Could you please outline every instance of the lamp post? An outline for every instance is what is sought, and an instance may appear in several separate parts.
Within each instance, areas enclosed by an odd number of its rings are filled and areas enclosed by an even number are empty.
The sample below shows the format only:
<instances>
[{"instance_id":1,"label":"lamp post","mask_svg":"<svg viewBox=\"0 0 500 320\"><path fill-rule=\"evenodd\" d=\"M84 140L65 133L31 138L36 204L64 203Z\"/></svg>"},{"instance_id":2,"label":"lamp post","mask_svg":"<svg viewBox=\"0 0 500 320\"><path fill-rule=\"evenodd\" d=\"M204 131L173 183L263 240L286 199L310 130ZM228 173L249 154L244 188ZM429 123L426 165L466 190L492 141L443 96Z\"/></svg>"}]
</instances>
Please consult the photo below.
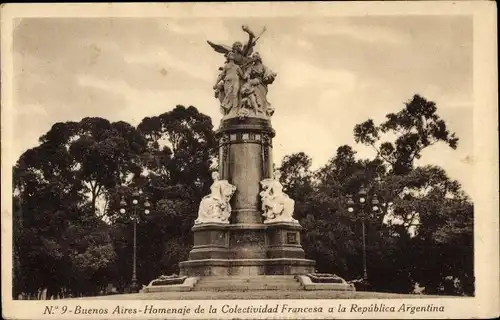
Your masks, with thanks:
<instances>
[{"instance_id":1,"label":"lamp post","mask_svg":"<svg viewBox=\"0 0 500 320\"><path fill-rule=\"evenodd\" d=\"M138 292L137 280L136 267L137 255L136 257L137 241L137 225L139 218L137 211L139 203L139 199L142 192L134 192L132 195L132 210L133 216L132 214L133 228L133 267L131 283L131 291ZM123 196L120 202L120 207L121 207L120 211L123 215L126 211L127 204ZM149 211L150 204L147 197L143 204L144 210L144 214L147 215L151 212Z\"/></svg>"},{"instance_id":2,"label":"lamp post","mask_svg":"<svg viewBox=\"0 0 500 320\"><path fill-rule=\"evenodd\" d=\"M368 281L367 267L366 260L366 240L365 221L367 216L366 211L366 206L368 205L367 196L367 192L363 185L354 201L353 198L350 194L347 201L348 207L348 212L352 213L356 211L358 212L358 219L360 219L362 224L362 236L363 258L363 280L366 284ZM371 200L371 213L375 213L378 212L379 208L378 206L379 202L376 195L374 194ZM355 209L357 206L357 211Z\"/></svg>"}]
</instances>

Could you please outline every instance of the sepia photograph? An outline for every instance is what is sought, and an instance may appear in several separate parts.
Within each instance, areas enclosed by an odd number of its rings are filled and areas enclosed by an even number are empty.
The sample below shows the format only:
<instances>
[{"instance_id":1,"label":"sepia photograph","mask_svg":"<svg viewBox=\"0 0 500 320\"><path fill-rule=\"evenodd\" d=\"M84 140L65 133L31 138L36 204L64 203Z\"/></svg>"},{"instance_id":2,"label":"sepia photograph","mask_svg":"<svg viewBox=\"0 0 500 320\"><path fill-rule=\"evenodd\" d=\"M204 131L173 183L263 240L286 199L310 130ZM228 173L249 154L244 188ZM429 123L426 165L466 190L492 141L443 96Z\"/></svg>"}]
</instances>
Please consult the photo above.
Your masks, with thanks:
<instances>
[{"instance_id":1,"label":"sepia photograph","mask_svg":"<svg viewBox=\"0 0 500 320\"><path fill-rule=\"evenodd\" d=\"M496 58L496 7L490 3L435 4L437 13L427 14L417 6L369 4L302 3L123 4L9 5L2 7L2 294L2 307L11 306L6 318L110 318L346 318L350 317L435 318L498 315L498 241L498 156L496 59L481 67L485 57ZM37 311L20 310L31 303ZM459 313L466 305L479 307ZM489 82L478 91L480 79Z\"/></svg>"}]
</instances>

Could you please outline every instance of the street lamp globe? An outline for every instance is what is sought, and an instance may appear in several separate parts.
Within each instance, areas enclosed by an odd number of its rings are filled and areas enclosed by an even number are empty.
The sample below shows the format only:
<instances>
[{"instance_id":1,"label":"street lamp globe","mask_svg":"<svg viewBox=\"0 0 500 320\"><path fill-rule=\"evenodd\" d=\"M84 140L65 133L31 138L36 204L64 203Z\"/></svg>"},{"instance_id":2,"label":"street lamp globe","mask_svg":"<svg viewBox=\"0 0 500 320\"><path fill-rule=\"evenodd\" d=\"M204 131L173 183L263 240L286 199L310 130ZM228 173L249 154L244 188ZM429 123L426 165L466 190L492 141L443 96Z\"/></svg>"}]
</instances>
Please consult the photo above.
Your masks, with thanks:
<instances>
[{"instance_id":1,"label":"street lamp globe","mask_svg":"<svg viewBox=\"0 0 500 320\"><path fill-rule=\"evenodd\" d=\"M366 199L362 197L359 199L360 203L365 203Z\"/></svg>"},{"instance_id":2,"label":"street lamp globe","mask_svg":"<svg viewBox=\"0 0 500 320\"><path fill-rule=\"evenodd\" d=\"M124 214L126 211L126 209L122 208L120 209L120 213Z\"/></svg>"},{"instance_id":3,"label":"street lamp globe","mask_svg":"<svg viewBox=\"0 0 500 320\"><path fill-rule=\"evenodd\" d=\"M145 211L144 211L147 216L150 212L150 210L149 209L145 209Z\"/></svg>"},{"instance_id":4,"label":"street lamp globe","mask_svg":"<svg viewBox=\"0 0 500 320\"><path fill-rule=\"evenodd\" d=\"M372 210L376 212L377 211L379 210L378 206L374 206L373 205Z\"/></svg>"},{"instance_id":5,"label":"street lamp globe","mask_svg":"<svg viewBox=\"0 0 500 320\"><path fill-rule=\"evenodd\" d=\"M138 201L139 200L135 199L131 202L135 205L139 204L138 203Z\"/></svg>"},{"instance_id":6,"label":"street lamp globe","mask_svg":"<svg viewBox=\"0 0 500 320\"><path fill-rule=\"evenodd\" d=\"M352 213L354 210L352 207L349 207L348 210L348 212Z\"/></svg>"}]
</instances>

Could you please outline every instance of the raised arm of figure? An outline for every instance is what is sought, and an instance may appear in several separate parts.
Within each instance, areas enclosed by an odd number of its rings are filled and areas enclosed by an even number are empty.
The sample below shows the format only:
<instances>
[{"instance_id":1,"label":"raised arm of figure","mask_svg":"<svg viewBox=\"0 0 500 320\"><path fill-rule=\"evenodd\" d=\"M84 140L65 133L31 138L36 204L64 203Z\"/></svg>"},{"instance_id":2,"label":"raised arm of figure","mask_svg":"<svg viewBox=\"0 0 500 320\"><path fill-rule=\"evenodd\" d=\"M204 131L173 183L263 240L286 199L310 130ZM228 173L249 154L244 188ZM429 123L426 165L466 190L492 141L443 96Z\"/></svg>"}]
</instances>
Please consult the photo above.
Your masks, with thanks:
<instances>
[{"instance_id":1,"label":"raised arm of figure","mask_svg":"<svg viewBox=\"0 0 500 320\"><path fill-rule=\"evenodd\" d=\"M218 86L218 85L220 82L221 81L225 78L226 73L226 69L227 68L223 67L221 72L219 74L215 83L213 87L214 91Z\"/></svg>"},{"instance_id":2,"label":"raised arm of figure","mask_svg":"<svg viewBox=\"0 0 500 320\"><path fill-rule=\"evenodd\" d=\"M256 38L254 33L250 30L248 26L244 25L242 26L242 30L246 32L248 34L249 38L247 44L244 46L243 51L243 55L248 57L249 56L251 55L253 51L253 47L254 47L258 39L259 38Z\"/></svg>"}]
</instances>

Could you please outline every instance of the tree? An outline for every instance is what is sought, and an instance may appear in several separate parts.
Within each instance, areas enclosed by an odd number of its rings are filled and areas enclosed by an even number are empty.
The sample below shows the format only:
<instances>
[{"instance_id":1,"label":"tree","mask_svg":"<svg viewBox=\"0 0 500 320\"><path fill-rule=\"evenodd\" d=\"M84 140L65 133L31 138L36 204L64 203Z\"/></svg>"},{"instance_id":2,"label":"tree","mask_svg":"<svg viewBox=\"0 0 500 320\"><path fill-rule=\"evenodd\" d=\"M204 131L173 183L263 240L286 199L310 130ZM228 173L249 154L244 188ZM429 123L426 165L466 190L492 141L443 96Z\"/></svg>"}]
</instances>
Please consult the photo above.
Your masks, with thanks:
<instances>
[{"instance_id":1,"label":"tree","mask_svg":"<svg viewBox=\"0 0 500 320\"><path fill-rule=\"evenodd\" d=\"M78 218L71 220L67 228L62 233L62 237L66 246L68 246L68 258L72 272L68 282L68 286L71 292L77 295L84 294L96 295L105 288L108 282L112 280L113 274L112 270L114 266L116 258L116 254L115 249L111 241L109 226L95 215L89 205L84 210L88 213L80 216L79 214Z\"/></svg>"},{"instance_id":2,"label":"tree","mask_svg":"<svg viewBox=\"0 0 500 320\"><path fill-rule=\"evenodd\" d=\"M395 174L403 174L409 172L413 167L413 163L415 159L419 159L423 150L438 142L443 142L452 148L456 150L458 139L454 133L450 133L446 125L445 121L436 114L437 108L434 102L429 101L417 94L412 97L413 99L405 103L405 107L397 113L391 113L386 115L387 120L377 127L371 119L355 126L354 132L355 141L370 146L376 151L378 156L388 163ZM386 134L390 133L396 137L394 142L387 141L381 142L381 134Z\"/></svg>"},{"instance_id":3,"label":"tree","mask_svg":"<svg viewBox=\"0 0 500 320\"><path fill-rule=\"evenodd\" d=\"M40 139L40 145L27 151L21 156L14 169L14 192L13 196L16 221L14 228L15 294L22 292L34 293L44 288L49 288L49 295L62 291L77 294L95 294L109 281L117 281L123 289L129 284L131 272L132 232L129 209L124 216L119 213L121 196L129 199L133 190L138 189L150 198L152 214L138 225L138 281L148 282L162 272L176 272L180 257L187 255L191 241L190 229L195 218L199 201L207 192L210 185L210 166L216 154L216 146L211 119L193 107L178 107L157 117L145 118L137 129L122 121L112 123L103 118L86 118L78 122L55 123Z\"/></svg>"},{"instance_id":4,"label":"tree","mask_svg":"<svg viewBox=\"0 0 500 320\"><path fill-rule=\"evenodd\" d=\"M284 157L280 167L281 176L280 180L284 186L284 190L291 198L295 200L295 207L294 214L297 219L303 218L307 213L307 203L314 190L313 179L313 175L311 169L310 169L312 161L310 157L304 153L300 152Z\"/></svg>"},{"instance_id":5,"label":"tree","mask_svg":"<svg viewBox=\"0 0 500 320\"><path fill-rule=\"evenodd\" d=\"M118 185L126 182L130 174L134 177L138 177L142 171L141 160L140 155L145 151L146 143L145 139L131 126L124 122L111 123L105 119L97 118L85 118L79 124L79 129L75 138L69 149L72 156L78 169L78 178L83 182L85 187L83 191L90 193L92 208L97 213L96 202L98 198ZM106 214L105 209L102 215Z\"/></svg>"},{"instance_id":6,"label":"tree","mask_svg":"<svg viewBox=\"0 0 500 320\"><path fill-rule=\"evenodd\" d=\"M99 219L106 210L99 216L96 202L98 197L111 190L130 173L137 174L140 167L139 157L144 141L134 128L124 122L110 123L106 119L94 118L86 118L79 122L56 123L47 133L40 138L40 145L27 151L21 156L14 169L14 194L17 194L18 212L23 224L16 224L14 250L18 267L17 274L24 273L28 270L35 275L34 281L26 279L19 284L19 291L33 293L42 288L47 288L50 296L64 288L72 288L82 294L91 289L76 284L74 279L83 278L88 273L93 273L93 280L103 279L107 276L103 270L110 267L114 259L114 248L110 246L110 239L105 237L91 238L99 224L105 234L107 225ZM86 239L94 239L87 245L80 244Z\"/></svg>"},{"instance_id":7,"label":"tree","mask_svg":"<svg viewBox=\"0 0 500 320\"><path fill-rule=\"evenodd\" d=\"M195 107L191 106L187 108L178 104L173 110L152 118L148 117L143 119L137 128L143 133L150 148L149 158L147 160L148 168L153 173L169 179L173 184L180 183L195 183L204 189L210 180L209 172L211 161L216 156L216 146L211 119L198 111Z\"/></svg>"},{"instance_id":8,"label":"tree","mask_svg":"<svg viewBox=\"0 0 500 320\"><path fill-rule=\"evenodd\" d=\"M304 247L309 257L317 261L317 267L319 271L336 273L348 279L354 278L363 272L360 258L356 259L361 252L360 231L355 222L355 216L345 210L345 203L347 195L352 193L368 181L373 180L384 172L379 160L356 160L355 151L349 146L344 145L338 148L335 155L322 167L312 174L314 182L314 189L312 193L304 195L309 200L306 210L306 218L300 221L307 231L304 237Z\"/></svg>"},{"instance_id":9,"label":"tree","mask_svg":"<svg viewBox=\"0 0 500 320\"><path fill-rule=\"evenodd\" d=\"M454 221L460 218L461 224L470 225L473 221L472 210L465 210L469 215L456 215L470 205L469 201L462 191L459 183L448 178L443 169L435 166L415 167L415 160L420 158L423 150L436 143L441 142L456 150L458 143L458 138L450 132L444 120L437 115L437 108L434 102L428 100L416 94L400 112L386 115L387 120L377 127L371 119L354 127L355 141L374 147L378 157L388 169L386 173L372 191L378 194L381 201L379 220L384 222L384 242L390 241L386 246L388 253L387 257L382 259L379 267L374 263L375 274L374 278L380 280L379 288L384 286L393 291L398 290L407 291L418 278L421 284L425 282L419 272L428 268L421 264L428 261L441 271L432 268L433 275L438 275L439 281L428 281L430 291L434 290L445 276L448 263L444 263L438 258L444 254L445 246L435 242L439 234L444 234L444 225L457 225ZM467 239L472 239L472 229L462 228L455 230ZM469 265L462 264L463 273L472 274L472 258ZM452 254L445 254L455 261L464 259ZM384 141L382 134L393 137L393 141ZM389 274L384 270L391 270L389 264L382 261L388 262L396 268ZM454 241L449 237L447 245L455 246ZM426 259L422 255L422 249L430 255ZM416 252L420 252L420 258L415 257ZM445 232L452 232L452 228L447 228ZM459 272L457 268L452 269Z\"/></svg>"},{"instance_id":10,"label":"tree","mask_svg":"<svg viewBox=\"0 0 500 320\"><path fill-rule=\"evenodd\" d=\"M207 194L211 181L210 172L211 164L216 155L216 144L212 124L210 118L199 112L194 106L186 107L179 105L172 110L155 117L144 118L139 125L138 129L144 137L148 148L142 157L145 174L134 185L140 188L148 195L153 206L151 216L138 226L138 266L147 265L147 268L138 268L138 274L139 282L148 282L161 274L178 272L178 263L188 255L192 242L192 235L190 230L196 217L199 203L202 197ZM131 237L127 230L127 225L123 225L123 231L119 234ZM119 197L115 197L111 205L116 207ZM130 255L124 247L121 253ZM125 261L128 257L123 257L121 261Z\"/></svg>"},{"instance_id":11,"label":"tree","mask_svg":"<svg viewBox=\"0 0 500 320\"><path fill-rule=\"evenodd\" d=\"M394 205L401 204L405 201L398 199L411 189L413 193L427 192L423 189L432 187L436 180L432 180L430 175L422 169L414 171L414 161L420 158L423 150L439 142L443 143L456 150L458 143L458 139L454 133L450 133L444 120L437 115L437 108L434 102L427 100L419 95L414 95L413 99L405 103L405 107L397 113L391 113L386 116L387 120L377 127L371 119L355 126L354 131L355 141L370 146L377 152L377 156L388 169L389 174L385 176L384 187L380 191L383 201L381 215L398 214L398 218L404 221L415 215L402 209L401 205L397 208L393 208ZM455 191L459 188L456 182L447 182L450 186L454 184ZM393 137L392 141L384 141L385 137ZM443 170L439 175L443 176Z\"/></svg>"},{"instance_id":12,"label":"tree","mask_svg":"<svg viewBox=\"0 0 500 320\"><path fill-rule=\"evenodd\" d=\"M369 276L374 290L408 293L416 281L425 286L428 293L445 293L439 289L453 279L459 279L462 288L447 289L446 293L468 294L473 293L473 212L471 202L463 192L459 183L449 178L444 170L436 166L415 166L415 160L420 158L424 149L440 141L454 149L458 146L458 138L450 132L444 120L438 117L436 104L416 94L401 111L387 115L387 120L377 127L371 119L355 126L354 135L357 142L373 147L377 151L374 159L358 159L351 146L341 146L327 164L313 173L307 174L313 177L312 192L300 187L304 180L300 168L308 167L307 157L294 155L285 158L283 183L288 191L301 199L308 199L302 205L299 201L299 212L301 223L306 229L303 242L307 256L317 261L319 271L335 272L348 279L362 276L361 253L361 231L355 215L347 213L345 200L348 194L357 194L361 186L366 186L369 195L377 194L380 201L378 213L369 215L366 225L367 258L369 262Z\"/></svg>"},{"instance_id":13,"label":"tree","mask_svg":"<svg viewBox=\"0 0 500 320\"><path fill-rule=\"evenodd\" d=\"M79 185L71 169L71 160L64 145L66 139L62 125L56 125L51 133L57 132L52 139L46 141L38 147L26 151L20 158L14 170L13 184L18 222L14 224L14 251L19 270L14 270L15 274L24 274L19 279L17 293L24 292L33 294L40 288L47 288L49 293L57 291L59 285L66 276L62 274L65 270L66 262L64 255L65 249L60 240L60 232L67 227L68 219L82 200L78 192ZM28 269L33 277L23 277Z\"/></svg>"}]
</instances>

